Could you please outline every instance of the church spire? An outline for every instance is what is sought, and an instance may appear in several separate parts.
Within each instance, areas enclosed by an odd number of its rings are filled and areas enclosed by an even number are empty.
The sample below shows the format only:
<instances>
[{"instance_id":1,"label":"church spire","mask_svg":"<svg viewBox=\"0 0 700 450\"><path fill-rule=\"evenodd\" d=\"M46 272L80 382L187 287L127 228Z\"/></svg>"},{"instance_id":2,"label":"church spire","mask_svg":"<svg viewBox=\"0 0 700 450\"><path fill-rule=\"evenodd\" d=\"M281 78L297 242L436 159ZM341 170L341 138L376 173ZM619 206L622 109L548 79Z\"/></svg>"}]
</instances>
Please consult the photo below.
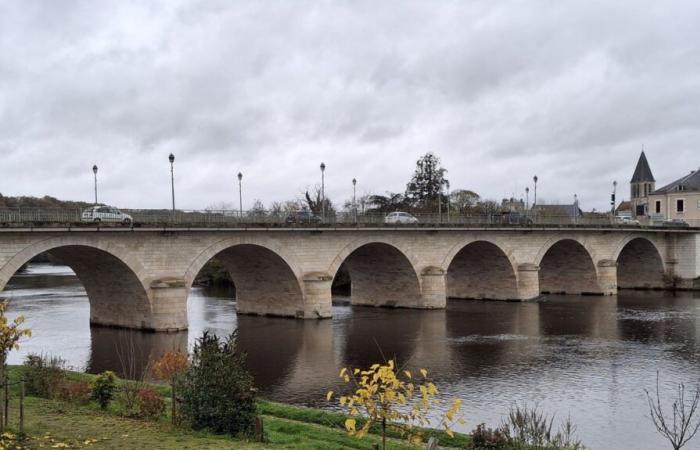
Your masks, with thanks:
<instances>
[{"instance_id":1,"label":"church spire","mask_svg":"<svg viewBox=\"0 0 700 450\"><path fill-rule=\"evenodd\" d=\"M653 176L649 165L647 159L643 150L642 151L640 156L631 181L631 183L646 182L656 182Z\"/></svg>"}]
</instances>

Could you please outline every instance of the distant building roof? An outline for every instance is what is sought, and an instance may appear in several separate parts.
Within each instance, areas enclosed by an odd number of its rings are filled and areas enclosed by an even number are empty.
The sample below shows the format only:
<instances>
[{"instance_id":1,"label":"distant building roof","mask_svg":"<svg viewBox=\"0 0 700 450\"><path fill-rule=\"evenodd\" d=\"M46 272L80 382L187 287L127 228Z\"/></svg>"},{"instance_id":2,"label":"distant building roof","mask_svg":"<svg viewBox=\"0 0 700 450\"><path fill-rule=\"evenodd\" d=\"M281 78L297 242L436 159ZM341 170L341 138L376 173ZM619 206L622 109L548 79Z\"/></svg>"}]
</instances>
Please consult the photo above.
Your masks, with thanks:
<instances>
[{"instance_id":1,"label":"distant building roof","mask_svg":"<svg viewBox=\"0 0 700 450\"><path fill-rule=\"evenodd\" d=\"M571 204L546 204L544 205L537 205L533 208L539 212L552 216L571 217L583 217L583 212L577 205Z\"/></svg>"},{"instance_id":2,"label":"distant building roof","mask_svg":"<svg viewBox=\"0 0 700 450\"><path fill-rule=\"evenodd\" d=\"M678 179L671 183L656 190L651 194L663 194L681 191L700 191L700 170L695 170L686 175Z\"/></svg>"},{"instance_id":3,"label":"distant building roof","mask_svg":"<svg viewBox=\"0 0 700 450\"><path fill-rule=\"evenodd\" d=\"M632 205L630 201L622 201L618 206L616 209L617 212L624 211L631 211L632 209Z\"/></svg>"},{"instance_id":4,"label":"distant building roof","mask_svg":"<svg viewBox=\"0 0 700 450\"><path fill-rule=\"evenodd\" d=\"M644 151L642 151L640 156L631 181L632 183L639 182L654 182L655 180L653 176L646 157Z\"/></svg>"}]
</instances>

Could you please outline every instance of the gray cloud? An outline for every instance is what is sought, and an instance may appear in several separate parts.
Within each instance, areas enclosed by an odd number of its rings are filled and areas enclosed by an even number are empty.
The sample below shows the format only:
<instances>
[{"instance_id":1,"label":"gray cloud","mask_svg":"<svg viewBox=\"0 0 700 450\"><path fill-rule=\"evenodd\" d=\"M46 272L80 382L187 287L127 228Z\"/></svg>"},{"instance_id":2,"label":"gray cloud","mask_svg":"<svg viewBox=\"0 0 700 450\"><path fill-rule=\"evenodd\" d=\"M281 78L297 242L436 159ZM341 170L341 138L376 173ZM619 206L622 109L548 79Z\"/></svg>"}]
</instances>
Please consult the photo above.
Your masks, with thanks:
<instances>
[{"instance_id":1,"label":"gray cloud","mask_svg":"<svg viewBox=\"0 0 700 450\"><path fill-rule=\"evenodd\" d=\"M700 4L691 1L651 2L488 2L292 2L164 1L160 2L18 1L0 3L0 192L6 195L51 195L68 199L91 199L92 163L99 164L101 198L122 207L166 207L169 200L168 153L175 152L178 205L193 209L237 198L235 173L243 171L245 203L289 199L319 181L319 162L326 161L328 193L338 204L351 195L350 179L357 177L360 192L402 191L419 156L429 150L438 154L449 171L452 188L470 188L488 197L521 196L535 172L541 179L537 194L551 200L569 201L577 192L585 208L606 209L612 179L621 183L623 198L642 144L660 185L700 165L697 146L700 136Z\"/></svg>"}]
</instances>

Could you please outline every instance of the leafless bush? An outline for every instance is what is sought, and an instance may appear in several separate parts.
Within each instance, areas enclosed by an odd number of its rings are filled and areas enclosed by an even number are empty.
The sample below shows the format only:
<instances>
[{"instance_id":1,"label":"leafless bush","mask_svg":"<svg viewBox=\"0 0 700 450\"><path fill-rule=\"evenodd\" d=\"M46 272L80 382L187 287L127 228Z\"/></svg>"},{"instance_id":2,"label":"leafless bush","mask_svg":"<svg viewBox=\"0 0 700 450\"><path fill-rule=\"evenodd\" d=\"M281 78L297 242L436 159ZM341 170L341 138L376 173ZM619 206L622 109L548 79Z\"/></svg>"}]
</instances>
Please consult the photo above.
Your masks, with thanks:
<instances>
[{"instance_id":1,"label":"leafless bush","mask_svg":"<svg viewBox=\"0 0 700 450\"><path fill-rule=\"evenodd\" d=\"M121 384L117 398L122 414L128 416L138 416L139 392L146 387L145 377L149 371L147 362L146 367L140 367L137 357L136 347L134 341L132 331L122 335L115 343L115 351L121 367L121 374L125 379Z\"/></svg>"},{"instance_id":2,"label":"leafless bush","mask_svg":"<svg viewBox=\"0 0 700 450\"><path fill-rule=\"evenodd\" d=\"M670 442L674 450L679 450L689 442L696 434L700 428L700 414L698 414L698 407L700 404L700 379L698 382L694 393L689 397L686 396L686 390L684 382L677 385L676 396L671 406L671 414L667 416L664 412L661 402L661 395L659 387L659 375L657 371L655 395L652 395L649 391L645 389L651 418L658 432Z\"/></svg>"},{"instance_id":3,"label":"leafless bush","mask_svg":"<svg viewBox=\"0 0 700 450\"><path fill-rule=\"evenodd\" d=\"M525 405L517 405L512 406L500 429L504 433L508 436L509 443L513 448L526 447L579 450L584 448L580 441L575 438L576 427L568 416L558 430L553 431L554 415L549 416L537 407L532 408Z\"/></svg>"}]
</instances>

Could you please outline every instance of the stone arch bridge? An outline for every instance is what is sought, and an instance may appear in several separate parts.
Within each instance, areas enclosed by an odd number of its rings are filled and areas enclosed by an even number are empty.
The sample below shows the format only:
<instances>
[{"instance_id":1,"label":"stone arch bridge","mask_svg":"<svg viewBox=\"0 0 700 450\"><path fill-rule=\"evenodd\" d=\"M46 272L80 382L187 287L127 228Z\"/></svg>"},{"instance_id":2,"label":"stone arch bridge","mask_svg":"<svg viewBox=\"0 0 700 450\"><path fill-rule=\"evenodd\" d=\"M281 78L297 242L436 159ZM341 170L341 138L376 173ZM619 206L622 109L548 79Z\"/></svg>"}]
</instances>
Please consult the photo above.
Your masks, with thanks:
<instances>
[{"instance_id":1,"label":"stone arch bridge","mask_svg":"<svg viewBox=\"0 0 700 450\"><path fill-rule=\"evenodd\" d=\"M571 228L531 229L504 228L458 229L373 228L329 229L138 229L102 228L40 229L0 229L0 292L21 266L45 251L72 268L84 286L91 305L92 324L162 331L187 329L186 301L192 284L200 269L215 256L230 273L236 286L238 313L324 319L331 316L331 283L342 264L351 276L351 300L353 304L415 308L445 308L447 297L504 300L530 300L544 293L612 295L620 288L663 288L669 285L691 286L700 273L700 233L690 230Z\"/></svg>"}]
</instances>

